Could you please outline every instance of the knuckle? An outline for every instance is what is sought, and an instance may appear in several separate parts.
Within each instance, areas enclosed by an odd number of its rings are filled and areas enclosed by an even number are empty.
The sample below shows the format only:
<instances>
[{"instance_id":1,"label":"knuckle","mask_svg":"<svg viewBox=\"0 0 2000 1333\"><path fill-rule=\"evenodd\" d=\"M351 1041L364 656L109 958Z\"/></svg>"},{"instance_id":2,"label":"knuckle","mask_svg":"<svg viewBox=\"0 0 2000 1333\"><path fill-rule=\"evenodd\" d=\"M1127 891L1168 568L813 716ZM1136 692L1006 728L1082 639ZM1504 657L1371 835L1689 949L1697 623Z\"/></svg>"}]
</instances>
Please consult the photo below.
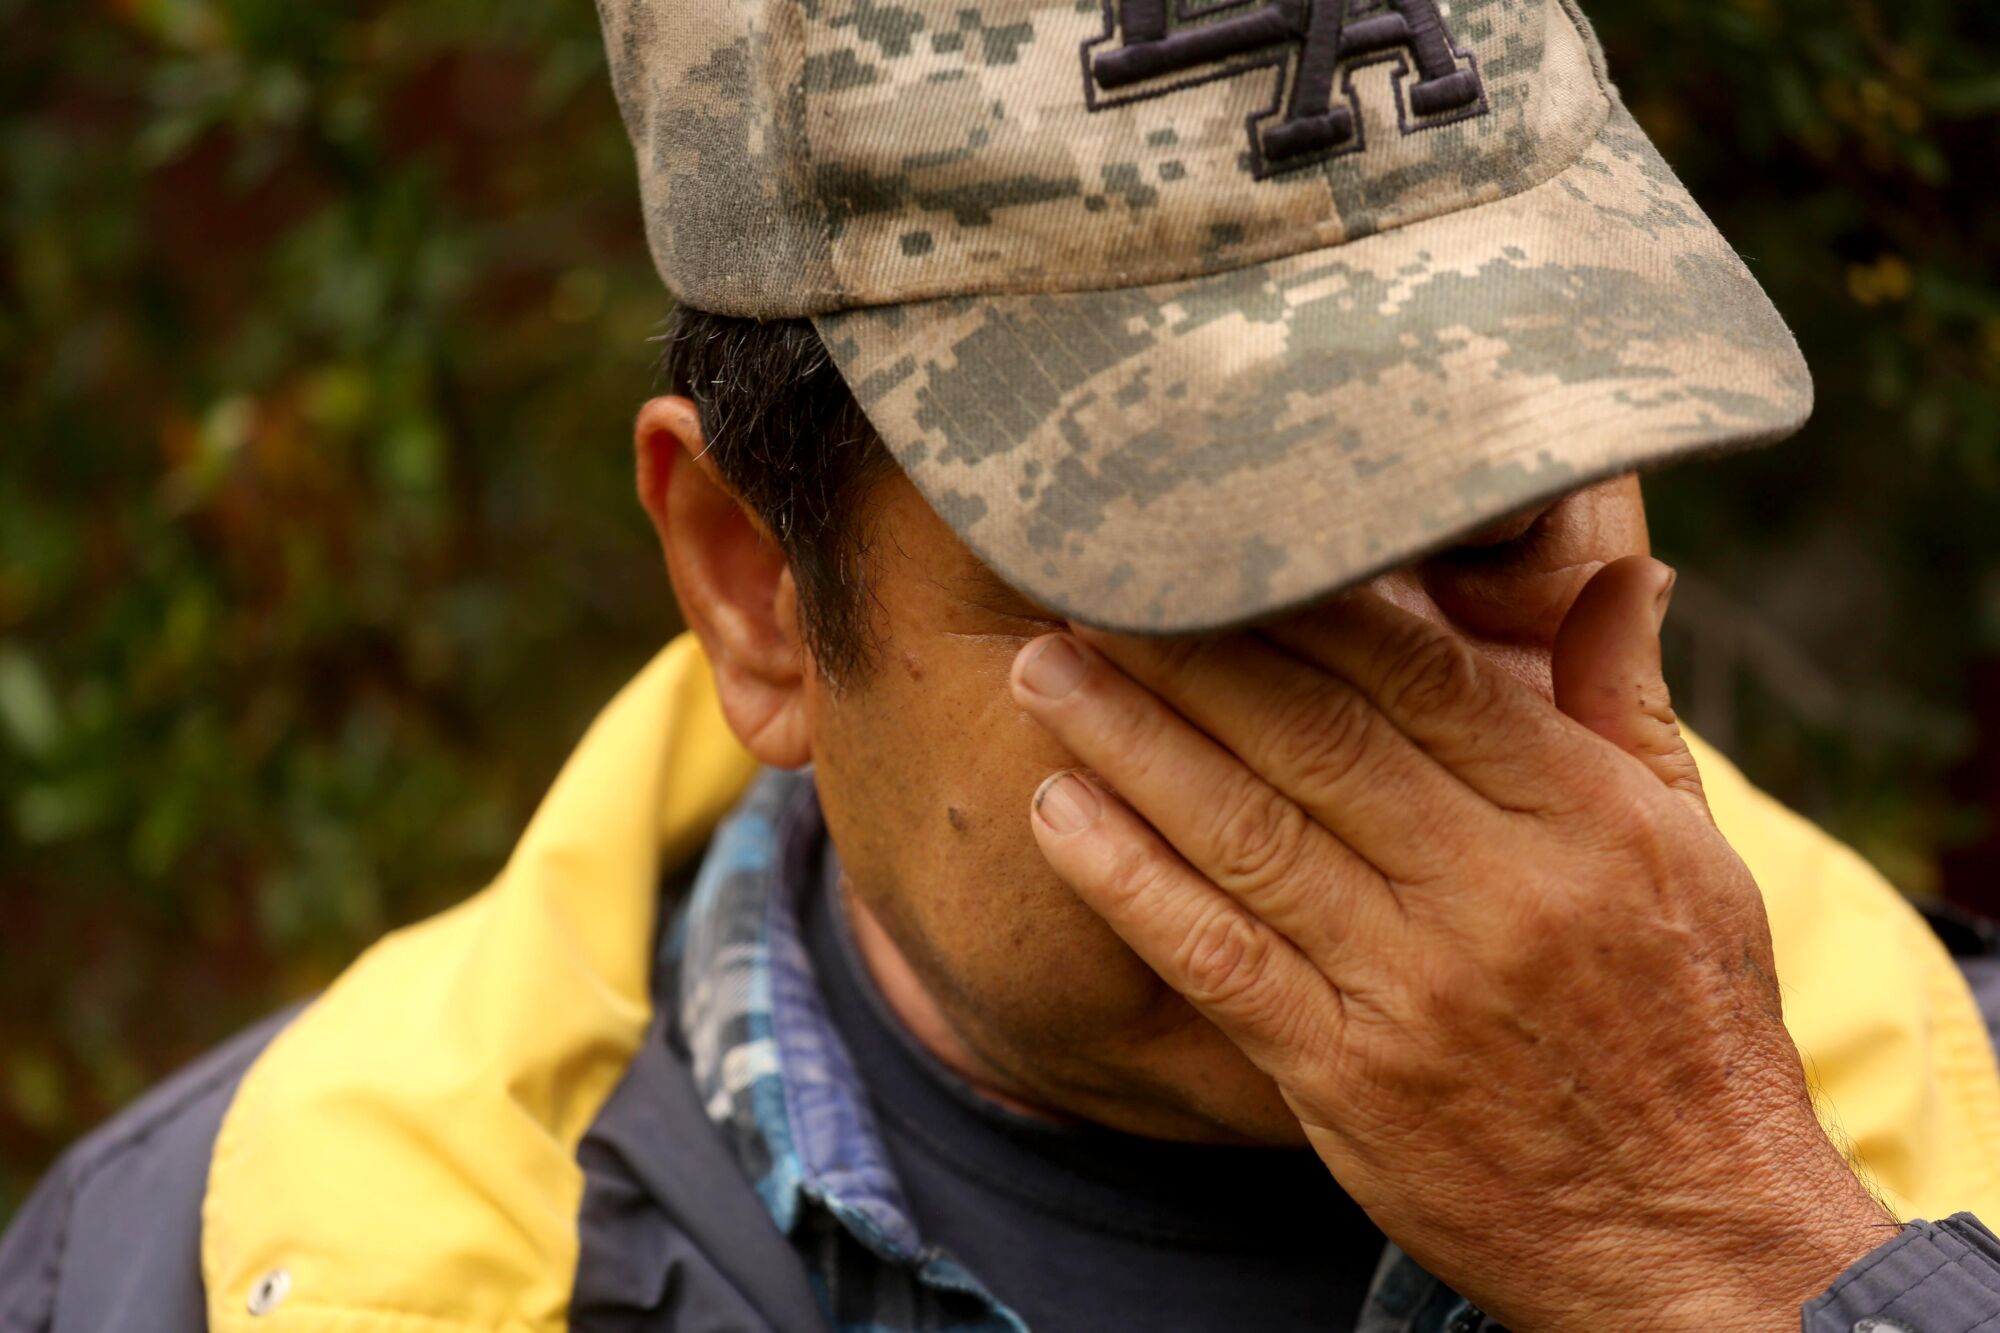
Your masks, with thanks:
<instances>
[{"instance_id":1,"label":"knuckle","mask_svg":"<svg viewBox=\"0 0 2000 1333\"><path fill-rule=\"evenodd\" d=\"M1272 962L1272 942L1269 935L1233 906L1219 906L1205 913L1183 940L1176 963L1183 978L1187 997L1199 1005L1237 1009L1260 1007L1260 994L1268 980Z\"/></svg>"},{"instance_id":2,"label":"knuckle","mask_svg":"<svg viewBox=\"0 0 2000 1333\"><path fill-rule=\"evenodd\" d=\"M1463 968L1445 960L1431 958L1418 961L1411 969L1407 984L1413 1005L1423 1022L1438 1029L1453 1030L1461 1028L1472 1006L1473 988L1468 982Z\"/></svg>"},{"instance_id":3,"label":"knuckle","mask_svg":"<svg viewBox=\"0 0 2000 1333\"><path fill-rule=\"evenodd\" d=\"M1657 726L1644 729L1637 746L1637 754L1667 787L1700 795L1704 790L1698 763L1689 748L1677 720L1669 709Z\"/></svg>"},{"instance_id":4,"label":"knuckle","mask_svg":"<svg viewBox=\"0 0 2000 1333\"><path fill-rule=\"evenodd\" d=\"M1128 773L1143 772L1160 757L1168 730L1167 715L1163 707L1129 688L1104 688L1094 702L1101 710L1102 721L1098 739L1104 758Z\"/></svg>"},{"instance_id":5,"label":"knuckle","mask_svg":"<svg viewBox=\"0 0 2000 1333\"><path fill-rule=\"evenodd\" d=\"M1225 887L1237 892L1252 892L1279 884L1291 878L1300 865L1308 831L1306 817L1294 803L1262 783L1246 779L1231 798L1218 804L1217 825L1213 840L1216 878Z\"/></svg>"},{"instance_id":6,"label":"knuckle","mask_svg":"<svg viewBox=\"0 0 2000 1333\"><path fill-rule=\"evenodd\" d=\"M1163 880L1163 868L1149 844L1127 839L1107 840L1105 859L1097 867L1098 891L1106 901L1106 909L1121 916L1146 910Z\"/></svg>"},{"instance_id":7,"label":"knuckle","mask_svg":"<svg viewBox=\"0 0 2000 1333\"><path fill-rule=\"evenodd\" d=\"M1665 789L1651 778L1636 779L1619 772L1596 784L1595 794L1587 809L1607 849L1624 849L1650 861L1679 841L1680 833L1674 826L1675 809L1671 808Z\"/></svg>"},{"instance_id":8,"label":"knuckle","mask_svg":"<svg viewBox=\"0 0 2000 1333\"><path fill-rule=\"evenodd\" d=\"M1411 1132L1411 1107L1432 1108L1442 1106L1464 1080L1462 1054L1446 1044L1450 1039L1422 1013L1400 1007L1378 1011L1370 1004L1349 1005L1362 1036L1344 1052L1343 1066L1356 1093L1349 1115L1370 1122L1375 1132L1399 1135Z\"/></svg>"},{"instance_id":9,"label":"knuckle","mask_svg":"<svg viewBox=\"0 0 2000 1333\"><path fill-rule=\"evenodd\" d=\"M1286 781L1304 792L1323 792L1340 789L1351 778L1364 759L1372 723L1370 706L1357 694L1343 690L1314 694L1290 705L1274 727L1270 738L1272 760Z\"/></svg>"},{"instance_id":10,"label":"knuckle","mask_svg":"<svg viewBox=\"0 0 2000 1333\"><path fill-rule=\"evenodd\" d=\"M1674 817L1679 811L1662 799L1663 791L1655 790L1643 794L1633 793L1621 801L1620 818L1634 844L1646 849L1666 849L1678 841L1678 831L1674 826Z\"/></svg>"},{"instance_id":11,"label":"knuckle","mask_svg":"<svg viewBox=\"0 0 2000 1333\"><path fill-rule=\"evenodd\" d=\"M1387 672L1383 697L1390 710L1408 715L1425 714L1462 709L1477 704L1484 695L1485 676L1476 650L1458 638L1426 628L1427 632L1406 634L1391 649L1395 654Z\"/></svg>"},{"instance_id":12,"label":"knuckle","mask_svg":"<svg viewBox=\"0 0 2000 1333\"><path fill-rule=\"evenodd\" d=\"M1552 952L1559 951L1574 933L1575 917L1570 895L1544 890L1526 894L1515 917L1515 958L1531 969Z\"/></svg>"},{"instance_id":13,"label":"knuckle","mask_svg":"<svg viewBox=\"0 0 2000 1333\"><path fill-rule=\"evenodd\" d=\"M1540 886L1523 893L1516 902L1503 940L1498 942L1495 977L1509 993L1538 994L1570 971L1569 962L1590 935L1582 898L1562 889Z\"/></svg>"}]
</instances>

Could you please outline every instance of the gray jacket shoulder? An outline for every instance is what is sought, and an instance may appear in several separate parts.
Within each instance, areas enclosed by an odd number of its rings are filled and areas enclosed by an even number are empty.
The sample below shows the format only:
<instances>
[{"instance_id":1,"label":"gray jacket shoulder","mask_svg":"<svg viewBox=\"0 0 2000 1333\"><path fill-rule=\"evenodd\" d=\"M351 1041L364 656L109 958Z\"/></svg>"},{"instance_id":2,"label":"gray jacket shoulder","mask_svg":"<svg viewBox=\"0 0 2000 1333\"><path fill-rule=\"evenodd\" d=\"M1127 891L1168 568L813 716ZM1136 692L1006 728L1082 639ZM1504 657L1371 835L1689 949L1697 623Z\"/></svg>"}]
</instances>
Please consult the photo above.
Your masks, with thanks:
<instances>
[{"instance_id":1,"label":"gray jacket shoulder","mask_svg":"<svg viewBox=\"0 0 2000 1333\"><path fill-rule=\"evenodd\" d=\"M825 1333L798 1253L776 1229L701 1107L681 1055L664 1038L664 1014L578 1149L587 1184L579 1218L580 1251L570 1325L580 1333L618 1333L665 1328L756 1330L760 1333ZM245 1071L297 1011L293 1009L246 1031L172 1077L64 1154L0 1240L0 1333L207 1333L201 1266L202 1210L214 1142Z\"/></svg>"},{"instance_id":2,"label":"gray jacket shoulder","mask_svg":"<svg viewBox=\"0 0 2000 1333\"><path fill-rule=\"evenodd\" d=\"M759 1333L826 1333L827 1328L798 1252L773 1222L703 1107L665 1012L661 1012L621 1082L584 1137L577 1154L587 1180L579 1215L580 1250L570 1311L571 1333L634 1333L643 1329L725 1329Z\"/></svg>"},{"instance_id":3,"label":"gray jacket shoulder","mask_svg":"<svg viewBox=\"0 0 2000 1333\"><path fill-rule=\"evenodd\" d=\"M161 1333L204 1333L206 1326L200 1264L200 1219L213 1143L241 1077L260 1052L298 1011L295 1007L263 1021L178 1072L69 1150L49 1172L0 1241L0 1333L96 1333L143 1328Z\"/></svg>"}]
</instances>

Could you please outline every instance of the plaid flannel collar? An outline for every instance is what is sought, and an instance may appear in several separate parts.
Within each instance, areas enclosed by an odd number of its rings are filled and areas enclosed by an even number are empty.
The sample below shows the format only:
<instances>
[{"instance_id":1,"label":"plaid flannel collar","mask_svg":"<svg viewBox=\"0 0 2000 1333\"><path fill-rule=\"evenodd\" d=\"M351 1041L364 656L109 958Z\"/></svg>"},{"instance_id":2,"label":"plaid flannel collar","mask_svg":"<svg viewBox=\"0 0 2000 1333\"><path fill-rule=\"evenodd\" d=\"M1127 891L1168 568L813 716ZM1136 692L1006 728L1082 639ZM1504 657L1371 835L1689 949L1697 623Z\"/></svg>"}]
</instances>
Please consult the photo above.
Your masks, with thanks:
<instances>
[{"instance_id":1,"label":"plaid flannel collar","mask_svg":"<svg viewBox=\"0 0 2000 1333\"><path fill-rule=\"evenodd\" d=\"M828 1015L801 937L801 897L817 881L826 834L810 776L768 771L716 832L675 932L679 966L678 1016L699 1094L778 1228L798 1244L816 1287L842 1329L865 1328L878 1333L969 1333L970 1329L1027 1331L1025 1325L956 1260L923 1239L894 1171L858 1075ZM1384 1255L1355 1333L1468 1333L1491 1326L1467 1303L1390 1245ZM839 1244L822 1221L852 1242Z\"/></svg>"},{"instance_id":2,"label":"plaid flannel collar","mask_svg":"<svg viewBox=\"0 0 2000 1333\"><path fill-rule=\"evenodd\" d=\"M810 776L767 771L717 832L695 882L680 925L679 1015L697 1089L778 1228L801 1243L814 1283L836 1311L867 1310L866 1327L885 1330L991 1328L1026 1332L1025 1326L956 1261L922 1240L847 1051L827 1015L800 932L800 898L815 881L825 834ZM827 1216L860 1247L817 1242L812 1214ZM926 1299L921 1287L957 1297L947 1303ZM936 1316L945 1303L961 1313L947 1321Z\"/></svg>"}]
</instances>

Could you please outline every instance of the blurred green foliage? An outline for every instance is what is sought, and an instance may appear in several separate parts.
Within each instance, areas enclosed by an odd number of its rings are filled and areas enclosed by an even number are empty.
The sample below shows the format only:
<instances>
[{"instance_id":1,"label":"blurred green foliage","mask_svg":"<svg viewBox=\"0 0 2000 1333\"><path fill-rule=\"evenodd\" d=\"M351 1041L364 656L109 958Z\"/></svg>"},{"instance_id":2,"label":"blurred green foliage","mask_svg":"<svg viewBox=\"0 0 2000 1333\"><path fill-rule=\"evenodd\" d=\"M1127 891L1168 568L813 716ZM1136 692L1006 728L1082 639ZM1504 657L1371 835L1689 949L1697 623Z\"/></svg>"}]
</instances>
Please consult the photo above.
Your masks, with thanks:
<instances>
[{"instance_id":1,"label":"blurred green foliage","mask_svg":"<svg viewBox=\"0 0 2000 1333\"><path fill-rule=\"evenodd\" d=\"M7 258L0 280L0 946L0 1217L58 1144L222 1033L325 981L370 938L467 892L491 872L578 729L674 622L656 551L630 493L630 415L651 384L649 336L667 305L643 247L630 157L606 88L592 6L536 0L318 6L244 0L0 5L0 221Z\"/></svg>"},{"instance_id":2,"label":"blurred green foliage","mask_svg":"<svg viewBox=\"0 0 2000 1333\"><path fill-rule=\"evenodd\" d=\"M286 999L313 991L379 931L459 897L490 873L586 717L674 626L655 551L629 493L629 415L650 384L649 334L666 306L644 252L630 159L604 79L593 8L579 0L383 0L324 7L265 0L0 1L0 833L0 1220L59 1146L177 1062ZM1769 785L1861 845L1915 892L2000 884L1992 817L2000 792L2000 401L2000 208L1989 183L2000 144L2000 10L1940 0L1601 0L1590 8L1633 105L1798 328L1821 384L1820 416L1796 445L1655 480L1655 532L1684 574L1670 649L1689 711Z\"/></svg>"},{"instance_id":3,"label":"blurred green foliage","mask_svg":"<svg viewBox=\"0 0 2000 1333\"><path fill-rule=\"evenodd\" d=\"M1669 664L1683 710L1769 788L1851 840L1911 892L1948 895L2000 917L2000 286L2000 189L2000 8L1936 0L1583 0L1605 39L1613 72L1641 120L1766 286L1797 332L1818 384L1817 415L1799 439L1776 450L1670 471L1649 485L1649 507L1660 552L1684 569Z\"/></svg>"}]
</instances>

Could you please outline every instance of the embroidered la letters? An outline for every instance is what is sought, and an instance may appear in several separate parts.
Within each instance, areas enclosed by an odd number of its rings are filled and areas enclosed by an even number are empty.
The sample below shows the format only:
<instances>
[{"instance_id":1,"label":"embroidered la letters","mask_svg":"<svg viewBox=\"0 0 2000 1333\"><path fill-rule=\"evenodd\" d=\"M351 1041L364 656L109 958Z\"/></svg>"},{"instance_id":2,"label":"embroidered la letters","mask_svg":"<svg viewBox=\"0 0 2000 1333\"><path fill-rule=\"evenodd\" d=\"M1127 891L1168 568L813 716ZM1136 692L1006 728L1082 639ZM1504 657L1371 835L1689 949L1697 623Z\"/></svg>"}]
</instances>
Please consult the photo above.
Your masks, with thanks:
<instances>
[{"instance_id":1,"label":"embroidered la letters","mask_svg":"<svg viewBox=\"0 0 2000 1333\"><path fill-rule=\"evenodd\" d=\"M1105 0L1106 30L1083 47L1087 105L1093 110L1168 94L1256 69L1277 71L1273 102L1247 120L1252 170L1256 177L1365 148L1365 130L1352 78L1358 67L1393 60L1400 130L1405 134L1485 113L1487 109L1476 58L1455 45L1436 0L1267 0L1259 5L1225 0Z\"/></svg>"}]
</instances>

